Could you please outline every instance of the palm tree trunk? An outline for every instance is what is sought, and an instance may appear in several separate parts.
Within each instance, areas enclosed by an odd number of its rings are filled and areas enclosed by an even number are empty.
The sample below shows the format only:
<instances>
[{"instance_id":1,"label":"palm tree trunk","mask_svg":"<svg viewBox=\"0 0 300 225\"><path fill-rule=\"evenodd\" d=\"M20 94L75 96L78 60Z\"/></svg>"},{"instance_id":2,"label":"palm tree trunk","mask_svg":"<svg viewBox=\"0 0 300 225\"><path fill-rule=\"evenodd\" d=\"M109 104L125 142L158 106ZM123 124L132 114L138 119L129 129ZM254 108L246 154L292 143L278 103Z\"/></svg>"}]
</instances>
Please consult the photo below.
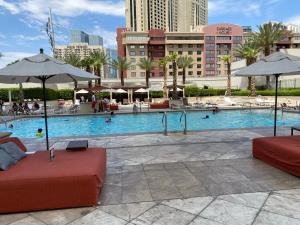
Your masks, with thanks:
<instances>
[{"instance_id":1,"label":"palm tree trunk","mask_svg":"<svg viewBox=\"0 0 300 225\"><path fill-rule=\"evenodd\" d=\"M23 87L22 83L19 83L19 98L20 102L23 102L24 100L24 96Z\"/></svg>"},{"instance_id":2,"label":"palm tree trunk","mask_svg":"<svg viewBox=\"0 0 300 225\"><path fill-rule=\"evenodd\" d=\"M248 77L248 79L247 90L251 90L251 83L252 77Z\"/></svg>"},{"instance_id":3,"label":"palm tree trunk","mask_svg":"<svg viewBox=\"0 0 300 225\"><path fill-rule=\"evenodd\" d=\"M251 96L254 97L256 96L256 80L254 76L252 76L251 79Z\"/></svg>"},{"instance_id":4,"label":"palm tree trunk","mask_svg":"<svg viewBox=\"0 0 300 225\"><path fill-rule=\"evenodd\" d=\"M149 88L149 83L150 71L146 71L146 87Z\"/></svg>"},{"instance_id":5,"label":"palm tree trunk","mask_svg":"<svg viewBox=\"0 0 300 225\"><path fill-rule=\"evenodd\" d=\"M267 89L271 89L270 78L270 76L266 76L266 87ZM265 56L269 56L271 52L270 48L268 47L264 49Z\"/></svg>"},{"instance_id":6,"label":"palm tree trunk","mask_svg":"<svg viewBox=\"0 0 300 225\"><path fill-rule=\"evenodd\" d=\"M231 96L231 63L228 63L228 69L227 74L228 78L227 79L227 96Z\"/></svg>"},{"instance_id":7,"label":"palm tree trunk","mask_svg":"<svg viewBox=\"0 0 300 225\"><path fill-rule=\"evenodd\" d=\"M175 59L172 64L173 74L173 88L172 97L175 101L176 100L178 99L177 86L177 65Z\"/></svg>"},{"instance_id":8,"label":"palm tree trunk","mask_svg":"<svg viewBox=\"0 0 300 225\"><path fill-rule=\"evenodd\" d=\"M101 86L101 66L99 66L98 69L98 73L99 79L97 81L98 85Z\"/></svg>"},{"instance_id":9,"label":"palm tree trunk","mask_svg":"<svg viewBox=\"0 0 300 225\"><path fill-rule=\"evenodd\" d=\"M121 86L124 86L124 73L121 69L120 72L120 76L121 82Z\"/></svg>"},{"instance_id":10,"label":"palm tree trunk","mask_svg":"<svg viewBox=\"0 0 300 225\"><path fill-rule=\"evenodd\" d=\"M86 67L86 72L91 72L90 66L88 64ZM88 88L92 88L92 81L88 81Z\"/></svg>"},{"instance_id":11,"label":"palm tree trunk","mask_svg":"<svg viewBox=\"0 0 300 225\"><path fill-rule=\"evenodd\" d=\"M168 92L167 85L167 78L166 67L165 65L163 69L164 77L164 88L163 86L164 94L164 98L167 98L167 90Z\"/></svg>"},{"instance_id":12,"label":"palm tree trunk","mask_svg":"<svg viewBox=\"0 0 300 225\"><path fill-rule=\"evenodd\" d=\"M183 68L183 74L182 81L183 85L185 85L186 79L186 70L187 69Z\"/></svg>"}]
</instances>

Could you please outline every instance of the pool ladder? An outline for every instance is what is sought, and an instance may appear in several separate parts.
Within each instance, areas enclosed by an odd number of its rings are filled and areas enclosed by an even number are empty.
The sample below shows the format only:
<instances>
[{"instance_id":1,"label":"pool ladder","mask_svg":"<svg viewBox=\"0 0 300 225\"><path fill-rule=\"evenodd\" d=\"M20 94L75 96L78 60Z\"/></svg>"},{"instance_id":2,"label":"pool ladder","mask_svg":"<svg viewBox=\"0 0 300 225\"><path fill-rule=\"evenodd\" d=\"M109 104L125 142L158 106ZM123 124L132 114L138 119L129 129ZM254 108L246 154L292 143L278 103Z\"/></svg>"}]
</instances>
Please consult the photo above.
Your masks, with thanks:
<instances>
[{"instance_id":1,"label":"pool ladder","mask_svg":"<svg viewBox=\"0 0 300 225\"><path fill-rule=\"evenodd\" d=\"M162 124L164 124L164 135L167 135L167 124L168 126L167 121L167 112L162 112L163 114L162 120Z\"/></svg>"},{"instance_id":2,"label":"pool ladder","mask_svg":"<svg viewBox=\"0 0 300 225\"><path fill-rule=\"evenodd\" d=\"M185 110L183 111L182 112L182 113L180 117L180 124L182 122L182 118L184 118L184 128L183 132L186 136L187 132L187 114Z\"/></svg>"},{"instance_id":3,"label":"pool ladder","mask_svg":"<svg viewBox=\"0 0 300 225\"><path fill-rule=\"evenodd\" d=\"M167 135L168 133L168 127L167 112L160 112L163 113L162 119L162 123L164 126L164 132L163 130L164 135ZM183 117L184 119L184 128L183 132L186 136L187 132L187 114L185 110L183 111L182 112L182 113L180 117L180 122L181 124Z\"/></svg>"}]
</instances>

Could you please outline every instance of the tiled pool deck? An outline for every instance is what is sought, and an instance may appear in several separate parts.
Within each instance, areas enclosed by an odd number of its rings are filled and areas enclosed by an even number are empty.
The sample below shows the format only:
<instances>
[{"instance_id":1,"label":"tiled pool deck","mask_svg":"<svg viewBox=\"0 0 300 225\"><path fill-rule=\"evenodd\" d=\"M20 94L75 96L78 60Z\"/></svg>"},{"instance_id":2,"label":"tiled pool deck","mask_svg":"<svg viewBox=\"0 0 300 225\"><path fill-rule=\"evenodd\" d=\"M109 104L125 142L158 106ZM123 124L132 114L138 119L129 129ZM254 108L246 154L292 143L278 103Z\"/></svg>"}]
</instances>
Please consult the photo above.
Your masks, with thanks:
<instances>
[{"instance_id":1,"label":"tiled pool deck","mask_svg":"<svg viewBox=\"0 0 300 225\"><path fill-rule=\"evenodd\" d=\"M166 136L159 134L152 134L112 137L96 137L88 138L90 146L106 147L108 155L108 169L99 207L81 208L6 215L0 215L0 225L9 224L17 225L36 224L63 224L132 225L253 225L300 225L300 179L278 170L252 158L251 153L251 140L255 137L272 135L272 129L246 129L242 130L222 130L190 133L186 135L177 133ZM28 148L32 150L44 148L44 144L37 140L23 140ZM70 139L52 139L51 143L56 149L64 148ZM281 128L279 134L289 135L289 129Z\"/></svg>"}]
</instances>

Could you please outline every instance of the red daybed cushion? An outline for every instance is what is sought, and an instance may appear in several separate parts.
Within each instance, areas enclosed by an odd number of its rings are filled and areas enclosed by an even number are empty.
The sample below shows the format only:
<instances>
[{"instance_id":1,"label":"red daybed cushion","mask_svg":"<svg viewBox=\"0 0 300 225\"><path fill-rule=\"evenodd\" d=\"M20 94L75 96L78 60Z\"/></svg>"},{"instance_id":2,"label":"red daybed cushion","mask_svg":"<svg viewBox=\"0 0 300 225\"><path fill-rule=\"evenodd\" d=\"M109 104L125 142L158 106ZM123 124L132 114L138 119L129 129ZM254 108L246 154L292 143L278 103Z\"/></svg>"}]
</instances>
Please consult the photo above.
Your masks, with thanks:
<instances>
[{"instance_id":1,"label":"red daybed cushion","mask_svg":"<svg viewBox=\"0 0 300 225\"><path fill-rule=\"evenodd\" d=\"M257 138L253 140L253 156L258 159L262 160L268 164L285 171L297 176L300 176L300 136L286 136L282 137L269 137Z\"/></svg>"},{"instance_id":2,"label":"red daybed cushion","mask_svg":"<svg viewBox=\"0 0 300 225\"><path fill-rule=\"evenodd\" d=\"M150 105L150 109L162 109L169 108L169 101L167 100L161 103L151 103Z\"/></svg>"},{"instance_id":3,"label":"red daybed cushion","mask_svg":"<svg viewBox=\"0 0 300 225\"><path fill-rule=\"evenodd\" d=\"M93 149L91 148L86 151L69 152L65 151L55 151L56 157L54 161L49 161L49 152L43 151L30 155L23 159L13 166L7 171L0 171L0 213L4 213L28 211L65 208L87 206L93 206L97 204L101 188L104 182L106 163L106 150L97 148Z\"/></svg>"}]
</instances>

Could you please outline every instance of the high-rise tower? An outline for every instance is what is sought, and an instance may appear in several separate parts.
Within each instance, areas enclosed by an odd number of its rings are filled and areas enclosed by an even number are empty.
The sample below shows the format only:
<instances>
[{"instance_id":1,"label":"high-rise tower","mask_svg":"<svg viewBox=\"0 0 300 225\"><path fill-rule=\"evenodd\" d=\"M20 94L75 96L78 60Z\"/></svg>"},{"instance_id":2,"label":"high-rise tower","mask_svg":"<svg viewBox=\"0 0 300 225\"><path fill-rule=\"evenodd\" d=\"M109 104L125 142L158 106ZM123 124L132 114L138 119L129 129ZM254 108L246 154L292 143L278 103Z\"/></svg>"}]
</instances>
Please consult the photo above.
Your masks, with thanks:
<instances>
[{"instance_id":1,"label":"high-rise tower","mask_svg":"<svg viewBox=\"0 0 300 225\"><path fill-rule=\"evenodd\" d=\"M126 0L126 27L132 30L137 32L146 31L152 29L162 29L167 31L176 32L188 32L197 26L202 25L206 25L208 20L207 18L208 16L207 10L208 4L208 0Z\"/></svg>"}]
</instances>

